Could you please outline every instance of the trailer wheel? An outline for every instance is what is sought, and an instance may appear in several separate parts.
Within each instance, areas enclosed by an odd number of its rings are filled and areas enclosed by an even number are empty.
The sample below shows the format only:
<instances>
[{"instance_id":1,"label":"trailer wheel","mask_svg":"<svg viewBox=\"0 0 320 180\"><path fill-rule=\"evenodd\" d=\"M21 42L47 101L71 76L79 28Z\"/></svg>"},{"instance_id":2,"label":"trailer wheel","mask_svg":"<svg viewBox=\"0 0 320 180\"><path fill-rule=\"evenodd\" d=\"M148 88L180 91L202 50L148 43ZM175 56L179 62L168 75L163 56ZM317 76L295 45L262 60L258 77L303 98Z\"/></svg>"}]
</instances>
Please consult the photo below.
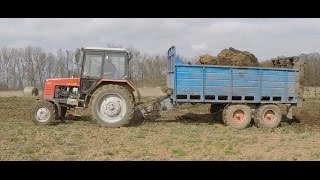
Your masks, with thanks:
<instances>
[{"instance_id":1,"label":"trailer wheel","mask_svg":"<svg viewBox=\"0 0 320 180\"><path fill-rule=\"evenodd\" d=\"M280 108L277 105L273 104L268 104L266 105L262 105L255 111L255 115L254 119L256 126L260 127L269 128L274 128L280 125L282 115L281 112Z\"/></svg>"},{"instance_id":2,"label":"trailer wheel","mask_svg":"<svg viewBox=\"0 0 320 180\"><path fill-rule=\"evenodd\" d=\"M33 109L32 114L32 119L35 124L42 125L49 125L53 123L55 119L56 115L55 106L51 103L47 101L43 100L37 101Z\"/></svg>"},{"instance_id":3,"label":"trailer wheel","mask_svg":"<svg viewBox=\"0 0 320 180\"><path fill-rule=\"evenodd\" d=\"M134 108L134 104L132 101L131 93L125 88L121 86L117 85L106 85L101 87L96 91L94 93L90 101L90 109L92 117L102 126L105 127L115 128L123 126L128 125L133 116Z\"/></svg>"},{"instance_id":4,"label":"trailer wheel","mask_svg":"<svg viewBox=\"0 0 320 180\"><path fill-rule=\"evenodd\" d=\"M251 114L251 109L249 106L239 104L241 105L232 105L226 106L223 112L223 122L227 125L234 128L238 129L242 129L246 128L250 124L251 118L252 112Z\"/></svg>"}]
</instances>

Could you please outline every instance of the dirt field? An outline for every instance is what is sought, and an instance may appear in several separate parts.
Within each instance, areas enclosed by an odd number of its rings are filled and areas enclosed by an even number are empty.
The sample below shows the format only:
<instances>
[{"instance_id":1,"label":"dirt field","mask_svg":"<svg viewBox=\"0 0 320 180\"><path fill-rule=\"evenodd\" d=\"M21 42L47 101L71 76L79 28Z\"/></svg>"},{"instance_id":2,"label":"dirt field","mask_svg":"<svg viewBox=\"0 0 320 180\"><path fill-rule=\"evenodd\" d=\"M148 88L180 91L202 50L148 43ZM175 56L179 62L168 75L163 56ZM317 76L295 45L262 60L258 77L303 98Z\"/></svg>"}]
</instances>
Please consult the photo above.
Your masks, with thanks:
<instances>
[{"instance_id":1,"label":"dirt field","mask_svg":"<svg viewBox=\"0 0 320 180\"><path fill-rule=\"evenodd\" d=\"M301 121L300 123L292 123L282 122L281 127L274 129L260 129L253 126L243 130L238 130L227 127L222 124L220 120L209 114L209 105L191 105L187 104L164 114L159 118L151 120L145 120L136 116L134 126L111 129L101 127L90 119L86 112L83 117L76 117L69 114L66 123L57 122L54 126L37 126L30 119L31 106L35 98L23 97L0 97L0 160L320 160L320 125L318 117L320 117L320 102L314 101L306 101L303 108L296 109L295 114ZM160 95L160 89L146 88L140 91L144 96Z\"/></svg>"}]
</instances>

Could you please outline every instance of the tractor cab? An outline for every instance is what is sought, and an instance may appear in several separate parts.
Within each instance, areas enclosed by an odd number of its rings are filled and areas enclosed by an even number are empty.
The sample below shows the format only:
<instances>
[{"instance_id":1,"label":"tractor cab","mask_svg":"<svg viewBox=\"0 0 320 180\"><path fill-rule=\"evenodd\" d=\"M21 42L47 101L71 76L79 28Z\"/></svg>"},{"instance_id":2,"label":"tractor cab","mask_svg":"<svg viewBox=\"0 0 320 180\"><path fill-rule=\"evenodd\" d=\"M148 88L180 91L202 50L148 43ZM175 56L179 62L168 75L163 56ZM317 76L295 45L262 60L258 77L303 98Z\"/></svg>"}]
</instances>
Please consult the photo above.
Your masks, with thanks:
<instances>
[{"instance_id":1,"label":"tractor cab","mask_svg":"<svg viewBox=\"0 0 320 180\"><path fill-rule=\"evenodd\" d=\"M76 55L76 62L81 65L80 82L80 91L84 94L89 94L96 86L102 79L111 81L114 80L131 80L129 69L129 61L130 59L128 51L122 48L109 48L91 47L87 47L83 48L77 50Z\"/></svg>"}]
</instances>

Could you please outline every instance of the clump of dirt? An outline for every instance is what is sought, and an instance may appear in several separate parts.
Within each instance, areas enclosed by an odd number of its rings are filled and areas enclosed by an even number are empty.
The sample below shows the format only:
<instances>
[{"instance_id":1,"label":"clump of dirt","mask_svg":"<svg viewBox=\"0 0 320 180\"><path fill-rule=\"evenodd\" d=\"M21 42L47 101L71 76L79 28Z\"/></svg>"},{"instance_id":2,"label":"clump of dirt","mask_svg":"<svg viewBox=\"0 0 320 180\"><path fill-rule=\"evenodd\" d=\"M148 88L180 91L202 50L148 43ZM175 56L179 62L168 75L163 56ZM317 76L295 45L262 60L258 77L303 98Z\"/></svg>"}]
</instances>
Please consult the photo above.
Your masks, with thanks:
<instances>
[{"instance_id":1,"label":"clump of dirt","mask_svg":"<svg viewBox=\"0 0 320 180\"><path fill-rule=\"evenodd\" d=\"M198 64L203 64L216 65L220 64L220 60L216 57L212 56L208 54L207 54L200 56L200 57L197 63Z\"/></svg>"},{"instance_id":2,"label":"clump of dirt","mask_svg":"<svg viewBox=\"0 0 320 180\"><path fill-rule=\"evenodd\" d=\"M301 121L302 124L304 124L315 127L319 128L320 122L319 118L320 116L320 110L319 112L320 106L320 101L318 100L309 100L311 99L307 100L302 103L302 107L295 108L293 112L294 116Z\"/></svg>"},{"instance_id":3,"label":"clump of dirt","mask_svg":"<svg viewBox=\"0 0 320 180\"><path fill-rule=\"evenodd\" d=\"M196 64L200 64L219 65L240 66L259 66L259 64L258 60L252 53L245 51L241 51L231 47L229 49L225 49L223 50L215 57L211 55L207 54L201 56Z\"/></svg>"}]
</instances>

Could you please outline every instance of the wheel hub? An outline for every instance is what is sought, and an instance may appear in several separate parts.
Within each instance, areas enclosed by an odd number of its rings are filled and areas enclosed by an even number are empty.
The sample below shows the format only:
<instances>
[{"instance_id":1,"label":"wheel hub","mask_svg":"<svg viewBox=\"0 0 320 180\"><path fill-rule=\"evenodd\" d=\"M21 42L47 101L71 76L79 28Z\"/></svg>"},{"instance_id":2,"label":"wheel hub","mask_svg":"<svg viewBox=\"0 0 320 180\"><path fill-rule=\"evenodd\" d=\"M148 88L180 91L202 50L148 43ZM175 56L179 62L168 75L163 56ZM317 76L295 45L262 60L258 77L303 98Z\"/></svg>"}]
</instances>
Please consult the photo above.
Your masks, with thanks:
<instances>
[{"instance_id":1,"label":"wheel hub","mask_svg":"<svg viewBox=\"0 0 320 180\"><path fill-rule=\"evenodd\" d=\"M264 114L264 121L268 123L273 121L275 118L275 112L271 110L267 110Z\"/></svg>"},{"instance_id":2,"label":"wheel hub","mask_svg":"<svg viewBox=\"0 0 320 180\"><path fill-rule=\"evenodd\" d=\"M233 114L233 121L239 123L240 123L245 119L245 115L244 111L243 111L240 109L236 110Z\"/></svg>"},{"instance_id":3,"label":"wheel hub","mask_svg":"<svg viewBox=\"0 0 320 180\"><path fill-rule=\"evenodd\" d=\"M46 108L40 108L37 110L36 117L39 121L46 121L49 117L50 113L48 109Z\"/></svg>"},{"instance_id":4,"label":"wheel hub","mask_svg":"<svg viewBox=\"0 0 320 180\"><path fill-rule=\"evenodd\" d=\"M102 121L104 121L108 123L115 123L121 120L126 114L126 104L124 100L120 95L116 94L107 94L103 96L102 96L98 102L97 112Z\"/></svg>"},{"instance_id":5,"label":"wheel hub","mask_svg":"<svg viewBox=\"0 0 320 180\"><path fill-rule=\"evenodd\" d=\"M109 99L105 99L103 103L103 106L105 106L104 110L105 108L104 114L105 114L110 117L114 117L118 115L121 111L121 107L120 102L118 98L107 98Z\"/></svg>"}]
</instances>

